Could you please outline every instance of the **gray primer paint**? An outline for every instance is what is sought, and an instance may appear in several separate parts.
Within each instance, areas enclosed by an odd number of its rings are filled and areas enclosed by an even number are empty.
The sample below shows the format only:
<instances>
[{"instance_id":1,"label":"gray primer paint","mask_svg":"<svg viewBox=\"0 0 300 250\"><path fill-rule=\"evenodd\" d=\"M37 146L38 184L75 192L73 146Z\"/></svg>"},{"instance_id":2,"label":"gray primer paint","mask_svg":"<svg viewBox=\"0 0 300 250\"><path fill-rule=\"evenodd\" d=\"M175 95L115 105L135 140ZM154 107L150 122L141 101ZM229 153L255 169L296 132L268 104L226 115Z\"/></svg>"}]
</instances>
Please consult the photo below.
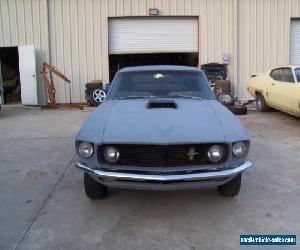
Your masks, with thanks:
<instances>
[{"instance_id":1,"label":"gray primer paint","mask_svg":"<svg viewBox=\"0 0 300 250\"><path fill-rule=\"evenodd\" d=\"M88 141L96 144L109 143L139 143L168 144L183 143L216 142L231 142L245 140L249 140L249 136L240 121L226 108L216 100L203 100L183 99L177 98L171 99L166 99L176 101L178 109L169 109L165 108L157 109L147 109L147 104L149 100L145 99L123 100L107 100L98 107L87 119L76 137L77 141ZM204 73L196 67L174 66L159 66L144 66L124 68L119 73L128 72L169 70L180 71L196 71ZM119 74L118 72L112 83L112 88Z\"/></svg>"},{"instance_id":2,"label":"gray primer paint","mask_svg":"<svg viewBox=\"0 0 300 250\"><path fill-rule=\"evenodd\" d=\"M169 109L165 108L157 109L147 109L148 100L144 99L128 100L110 100L106 101L93 112L83 125L75 140L92 142L97 144L108 143L150 143L157 144L213 142L230 142L250 139L248 134L238 119L226 108L216 100L202 100L178 99L173 99L178 105L178 109Z\"/></svg>"}]
</instances>

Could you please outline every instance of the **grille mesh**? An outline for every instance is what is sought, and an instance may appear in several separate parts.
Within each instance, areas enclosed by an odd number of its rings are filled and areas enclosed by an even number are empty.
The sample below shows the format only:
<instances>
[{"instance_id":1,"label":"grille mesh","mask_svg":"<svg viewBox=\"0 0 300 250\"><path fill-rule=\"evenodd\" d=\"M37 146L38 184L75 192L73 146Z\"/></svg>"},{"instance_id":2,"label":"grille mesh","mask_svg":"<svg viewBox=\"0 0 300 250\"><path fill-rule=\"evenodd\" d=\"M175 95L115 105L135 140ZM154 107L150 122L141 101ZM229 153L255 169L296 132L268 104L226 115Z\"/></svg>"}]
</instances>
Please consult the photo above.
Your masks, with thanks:
<instances>
[{"instance_id":1,"label":"grille mesh","mask_svg":"<svg viewBox=\"0 0 300 250\"><path fill-rule=\"evenodd\" d=\"M150 167L161 166L170 166L201 165L210 163L207 159L207 152L209 147L217 144L203 144L167 145L162 145L128 144L110 144L110 146L114 146L119 150L121 157L119 165L129 165ZM189 153L191 149L192 150L197 153L190 159ZM223 145L226 153L226 148L224 144L218 144ZM102 154L101 149L99 154Z\"/></svg>"}]
</instances>

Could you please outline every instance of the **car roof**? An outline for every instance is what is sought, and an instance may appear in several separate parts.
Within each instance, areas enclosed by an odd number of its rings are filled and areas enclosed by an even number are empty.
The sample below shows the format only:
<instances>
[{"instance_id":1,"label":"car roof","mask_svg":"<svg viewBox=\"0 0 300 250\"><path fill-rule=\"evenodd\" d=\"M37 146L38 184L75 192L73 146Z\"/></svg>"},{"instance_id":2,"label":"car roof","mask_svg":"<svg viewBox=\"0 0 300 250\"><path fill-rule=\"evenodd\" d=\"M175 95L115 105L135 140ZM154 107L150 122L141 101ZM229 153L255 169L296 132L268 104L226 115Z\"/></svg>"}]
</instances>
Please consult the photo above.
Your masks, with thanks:
<instances>
[{"instance_id":1,"label":"car roof","mask_svg":"<svg viewBox=\"0 0 300 250\"><path fill-rule=\"evenodd\" d=\"M275 67L270 70L271 71L275 69L286 68L295 68L293 69L298 68L300 67L300 65L281 65L276 67Z\"/></svg>"},{"instance_id":2,"label":"car roof","mask_svg":"<svg viewBox=\"0 0 300 250\"><path fill-rule=\"evenodd\" d=\"M193 71L197 72L202 71L198 68L194 67L183 66L169 65L152 65L148 66L143 66L127 67L120 70L119 72L129 72L146 71Z\"/></svg>"},{"instance_id":3,"label":"car roof","mask_svg":"<svg viewBox=\"0 0 300 250\"><path fill-rule=\"evenodd\" d=\"M291 65L292 68L297 69L295 68L300 68L300 65Z\"/></svg>"}]
</instances>

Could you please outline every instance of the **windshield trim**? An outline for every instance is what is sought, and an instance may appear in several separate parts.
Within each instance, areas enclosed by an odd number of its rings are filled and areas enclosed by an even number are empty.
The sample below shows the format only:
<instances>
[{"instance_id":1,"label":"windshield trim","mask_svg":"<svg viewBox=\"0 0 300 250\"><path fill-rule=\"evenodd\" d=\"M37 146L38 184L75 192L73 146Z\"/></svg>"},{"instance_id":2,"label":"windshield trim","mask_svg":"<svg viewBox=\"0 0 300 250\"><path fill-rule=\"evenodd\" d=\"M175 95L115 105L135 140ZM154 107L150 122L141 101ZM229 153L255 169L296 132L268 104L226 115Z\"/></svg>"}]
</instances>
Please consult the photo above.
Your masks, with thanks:
<instances>
[{"instance_id":1,"label":"windshield trim","mask_svg":"<svg viewBox=\"0 0 300 250\"><path fill-rule=\"evenodd\" d=\"M133 98L127 97L121 98L123 97L113 97L114 92L115 94L115 89L117 88L120 81L122 75L128 74L151 73L156 73L157 71L158 70L154 70L150 69L152 70L146 70L128 71L124 72L120 71L116 74L112 82L111 87L107 95L107 100L114 100L135 99L139 99L160 98L164 98L169 99L178 98L200 100L215 100L215 97L212 91L205 75L202 71L190 70L175 70L169 69L165 70L161 70L161 72L186 73L193 73L198 74L200 75L198 76L203 78L203 84L207 84L205 88L207 88L206 97L196 96L197 95L185 96L184 94L180 95L161 96L157 95L157 96L153 95L149 96L134 96Z\"/></svg>"},{"instance_id":2,"label":"windshield trim","mask_svg":"<svg viewBox=\"0 0 300 250\"><path fill-rule=\"evenodd\" d=\"M300 83L300 67L298 67L294 68L294 69L296 81L298 83ZM299 71L299 80L296 73L296 72L296 70Z\"/></svg>"}]
</instances>

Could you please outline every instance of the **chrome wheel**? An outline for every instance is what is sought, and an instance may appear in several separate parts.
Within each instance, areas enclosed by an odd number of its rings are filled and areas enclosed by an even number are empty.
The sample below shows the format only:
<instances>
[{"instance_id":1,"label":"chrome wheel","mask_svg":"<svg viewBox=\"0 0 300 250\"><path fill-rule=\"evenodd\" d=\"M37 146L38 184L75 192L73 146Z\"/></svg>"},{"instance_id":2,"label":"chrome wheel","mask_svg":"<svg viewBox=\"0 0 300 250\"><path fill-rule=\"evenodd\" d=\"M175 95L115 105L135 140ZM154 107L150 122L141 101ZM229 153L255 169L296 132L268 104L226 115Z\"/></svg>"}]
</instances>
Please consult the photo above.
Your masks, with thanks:
<instances>
[{"instance_id":1,"label":"chrome wheel","mask_svg":"<svg viewBox=\"0 0 300 250\"><path fill-rule=\"evenodd\" d=\"M260 112L265 112L269 110L269 108L265 100L263 95L261 93L257 93L256 96L256 102L257 110Z\"/></svg>"},{"instance_id":2,"label":"chrome wheel","mask_svg":"<svg viewBox=\"0 0 300 250\"><path fill-rule=\"evenodd\" d=\"M106 94L104 90L100 89L97 89L93 91L93 99L95 102L100 104L101 103L105 100L106 96Z\"/></svg>"},{"instance_id":3,"label":"chrome wheel","mask_svg":"<svg viewBox=\"0 0 300 250\"><path fill-rule=\"evenodd\" d=\"M257 105L259 110L263 109L262 108L262 103L261 98L260 96L257 100Z\"/></svg>"}]
</instances>

